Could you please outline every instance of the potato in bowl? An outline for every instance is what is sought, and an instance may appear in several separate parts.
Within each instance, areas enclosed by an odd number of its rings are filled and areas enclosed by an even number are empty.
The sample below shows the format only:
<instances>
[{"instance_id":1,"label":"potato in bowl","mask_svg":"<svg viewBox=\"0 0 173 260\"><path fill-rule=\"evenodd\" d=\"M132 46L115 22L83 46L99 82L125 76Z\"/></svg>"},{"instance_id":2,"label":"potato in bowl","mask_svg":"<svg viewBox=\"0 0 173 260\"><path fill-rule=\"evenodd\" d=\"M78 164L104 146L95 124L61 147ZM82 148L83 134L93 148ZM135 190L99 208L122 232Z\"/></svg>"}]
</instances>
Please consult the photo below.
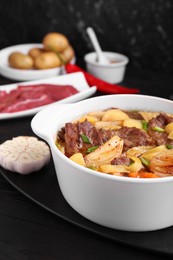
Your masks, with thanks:
<instances>
[{"instance_id":1,"label":"potato in bowl","mask_svg":"<svg viewBox=\"0 0 173 260\"><path fill-rule=\"evenodd\" d=\"M88 99L74 104L55 106L40 112L33 118L31 125L34 132L48 142L51 148L58 181L62 192L68 203L81 215L94 222L110 228L129 231L147 231L161 229L173 225L173 207L169 206L173 204L173 180L172 176L164 178L130 178L127 176L120 176L109 174L104 174L89 167L85 167L71 160L58 149L56 145L57 134L67 122L74 122L94 111L107 111L115 107L123 111L152 111L152 113L166 113L170 118L173 110L173 103L172 101L156 97L140 95L111 95Z\"/></svg>"},{"instance_id":2,"label":"potato in bowl","mask_svg":"<svg viewBox=\"0 0 173 260\"><path fill-rule=\"evenodd\" d=\"M67 37L63 34L56 32L50 32L45 35L42 40L42 45L38 46L34 45L30 47L26 53L21 52L19 48L19 50L10 52L8 56L8 62L10 67L15 69L28 70L34 69L37 70L42 70L56 68L60 67L67 63L71 62L74 58L75 56L74 49L71 45Z\"/></svg>"}]
</instances>

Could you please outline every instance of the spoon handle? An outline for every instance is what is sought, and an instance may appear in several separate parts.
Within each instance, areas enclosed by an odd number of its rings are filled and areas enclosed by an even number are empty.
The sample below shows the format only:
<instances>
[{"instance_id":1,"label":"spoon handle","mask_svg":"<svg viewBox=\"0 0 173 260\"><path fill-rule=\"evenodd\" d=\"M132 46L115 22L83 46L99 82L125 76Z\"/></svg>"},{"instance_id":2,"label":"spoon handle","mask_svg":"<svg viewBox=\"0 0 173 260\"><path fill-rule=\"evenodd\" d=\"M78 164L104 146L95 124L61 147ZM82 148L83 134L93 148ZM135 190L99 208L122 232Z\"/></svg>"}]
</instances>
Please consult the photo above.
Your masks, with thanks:
<instances>
[{"instance_id":1,"label":"spoon handle","mask_svg":"<svg viewBox=\"0 0 173 260\"><path fill-rule=\"evenodd\" d=\"M93 29L94 28L88 27L87 30L87 32L90 38L95 49L99 56L99 54L102 54L102 51L98 41L95 33Z\"/></svg>"}]
</instances>

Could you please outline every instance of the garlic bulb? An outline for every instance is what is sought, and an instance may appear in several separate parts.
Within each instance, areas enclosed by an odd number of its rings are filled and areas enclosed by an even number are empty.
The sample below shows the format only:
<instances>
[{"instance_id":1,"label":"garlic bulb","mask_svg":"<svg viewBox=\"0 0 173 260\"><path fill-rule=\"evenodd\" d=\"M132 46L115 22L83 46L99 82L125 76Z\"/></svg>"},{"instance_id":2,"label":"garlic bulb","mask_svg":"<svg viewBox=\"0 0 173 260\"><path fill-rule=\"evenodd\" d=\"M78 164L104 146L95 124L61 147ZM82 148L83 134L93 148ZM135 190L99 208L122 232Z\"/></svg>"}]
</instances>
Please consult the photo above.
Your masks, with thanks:
<instances>
[{"instance_id":1,"label":"garlic bulb","mask_svg":"<svg viewBox=\"0 0 173 260\"><path fill-rule=\"evenodd\" d=\"M19 137L15 137L11 140L8 140L1 144L0 147L0 165L4 168L11 171L17 172L21 174L28 174L32 172L40 170L41 168L49 162L50 158L50 150L48 146L45 142L41 141L39 141L36 137L28 136L17 136Z\"/></svg>"}]
</instances>

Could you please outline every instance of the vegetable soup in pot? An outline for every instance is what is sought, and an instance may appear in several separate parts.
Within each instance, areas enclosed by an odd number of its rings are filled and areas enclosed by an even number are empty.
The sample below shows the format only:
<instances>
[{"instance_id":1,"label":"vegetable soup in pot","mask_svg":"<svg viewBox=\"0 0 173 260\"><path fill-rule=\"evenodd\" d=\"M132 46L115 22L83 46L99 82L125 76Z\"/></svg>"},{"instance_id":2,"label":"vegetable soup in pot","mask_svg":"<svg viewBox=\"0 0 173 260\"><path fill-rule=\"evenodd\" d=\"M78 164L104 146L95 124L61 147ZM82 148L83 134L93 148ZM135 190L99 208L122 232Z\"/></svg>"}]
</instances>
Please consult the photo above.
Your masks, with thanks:
<instances>
[{"instance_id":1,"label":"vegetable soup in pot","mask_svg":"<svg viewBox=\"0 0 173 260\"><path fill-rule=\"evenodd\" d=\"M159 178L173 175L173 114L169 114L164 112L138 111L123 110L118 108L109 108L109 109L90 112L77 119L73 122L67 122L57 133L56 144L58 149L71 160L83 166L105 174L109 174L119 176L137 178Z\"/></svg>"}]
</instances>

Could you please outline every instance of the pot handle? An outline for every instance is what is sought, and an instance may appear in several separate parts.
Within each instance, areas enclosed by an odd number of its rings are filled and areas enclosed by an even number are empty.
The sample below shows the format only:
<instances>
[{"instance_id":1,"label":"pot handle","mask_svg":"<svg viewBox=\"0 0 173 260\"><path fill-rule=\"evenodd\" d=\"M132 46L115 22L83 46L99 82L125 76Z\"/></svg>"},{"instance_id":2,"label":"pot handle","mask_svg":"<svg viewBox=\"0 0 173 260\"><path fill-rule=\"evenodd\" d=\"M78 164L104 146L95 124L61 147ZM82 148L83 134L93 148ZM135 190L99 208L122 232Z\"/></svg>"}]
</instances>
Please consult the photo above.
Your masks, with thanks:
<instances>
[{"instance_id":1,"label":"pot handle","mask_svg":"<svg viewBox=\"0 0 173 260\"><path fill-rule=\"evenodd\" d=\"M72 104L59 104L57 107L57 103L56 105L50 105L49 107L42 110L35 115L31 121L31 127L34 133L45 140L47 140L49 135L49 132L51 128L51 123L53 123L56 118L64 111L70 106L72 106Z\"/></svg>"}]
</instances>

